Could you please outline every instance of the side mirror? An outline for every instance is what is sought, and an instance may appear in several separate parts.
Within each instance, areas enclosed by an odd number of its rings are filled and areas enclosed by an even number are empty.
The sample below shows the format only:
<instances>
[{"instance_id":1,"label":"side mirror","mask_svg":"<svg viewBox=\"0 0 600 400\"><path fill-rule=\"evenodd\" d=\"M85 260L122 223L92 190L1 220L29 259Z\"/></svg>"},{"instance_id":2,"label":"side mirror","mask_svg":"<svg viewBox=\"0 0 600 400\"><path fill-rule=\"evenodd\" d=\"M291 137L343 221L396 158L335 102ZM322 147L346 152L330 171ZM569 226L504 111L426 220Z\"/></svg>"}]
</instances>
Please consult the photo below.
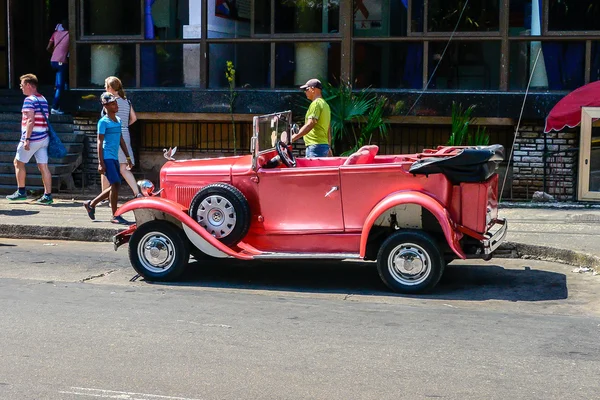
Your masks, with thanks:
<instances>
[{"instance_id":1,"label":"side mirror","mask_svg":"<svg viewBox=\"0 0 600 400\"><path fill-rule=\"evenodd\" d=\"M294 125L293 123L290 129L291 134L294 135L298 133L300 128L299 127L298 125L294 123Z\"/></svg>"}]
</instances>

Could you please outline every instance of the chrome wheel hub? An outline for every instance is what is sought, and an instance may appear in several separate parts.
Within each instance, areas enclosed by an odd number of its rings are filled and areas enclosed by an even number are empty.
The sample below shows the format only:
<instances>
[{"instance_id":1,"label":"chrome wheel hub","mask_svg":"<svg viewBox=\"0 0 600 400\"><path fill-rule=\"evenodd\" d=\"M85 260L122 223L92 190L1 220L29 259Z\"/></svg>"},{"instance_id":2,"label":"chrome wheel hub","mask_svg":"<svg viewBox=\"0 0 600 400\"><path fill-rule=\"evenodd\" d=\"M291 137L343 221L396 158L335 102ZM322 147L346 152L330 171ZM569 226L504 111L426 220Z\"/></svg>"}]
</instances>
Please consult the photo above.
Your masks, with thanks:
<instances>
[{"instance_id":1,"label":"chrome wheel hub","mask_svg":"<svg viewBox=\"0 0 600 400\"><path fill-rule=\"evenodd\" d=\"M419 284L426 280L431 271L431 260L429 255L421 246L410 243L405 243L398 246L391 251L388 257L388 269L392 277L401 284L410 286Z\"/></svg>"},{"instance_id":2,"label":"chrome wheel hub","mask_svg":"<svg viewBox=\"0 0 600 400\"><path fill-rule=\"evenodd\" d=\"M175 259L175 251L174 246L169 237L159 232L150 232L141 239L138 245L138 252L139 258L142 264L148 271L156 273L162 273L172 267Z\"/></svg>"},{"instance_id":3,"label":"chrome wheel hub","mask_svg":"<svg viewBox=\"0 0 600 400\"><path fill-rule=\"evenodd\" d=\"M198 208L197 217L197 222L211 234L217 238L227 237L233 230L236 224L236 213L232 204L224 197L217 195L207 197L203 200Z\"/></svg>"}]
</instances>

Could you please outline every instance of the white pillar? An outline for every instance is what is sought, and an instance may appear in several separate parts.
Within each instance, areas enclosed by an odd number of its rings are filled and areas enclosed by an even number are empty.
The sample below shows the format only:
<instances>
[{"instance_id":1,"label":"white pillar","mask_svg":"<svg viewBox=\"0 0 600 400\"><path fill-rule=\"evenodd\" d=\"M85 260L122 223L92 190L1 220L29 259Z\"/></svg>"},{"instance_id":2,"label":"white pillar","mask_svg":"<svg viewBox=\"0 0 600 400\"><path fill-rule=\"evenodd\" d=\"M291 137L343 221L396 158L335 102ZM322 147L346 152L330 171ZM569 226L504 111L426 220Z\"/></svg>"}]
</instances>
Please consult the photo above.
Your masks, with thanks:
<instances>
[{"instance_id":1,"label":"white pillar","mask_svg":"<svg viewBox=\"0 0 600 400\"><path fill-rule=\"evenodd\" d=\"M548 87L548 82L542 48L541 42L537 41L535 42L531 42L530 47L530 74L532 75L531 82L531 87ZM531 36L541 36L541 13L539 7L539 0L532 0L531 29ZM539 51L540 55L534 71L534 66Z\"/></svg>"},{"instance_id":2,"label":"white pillar","mask_svg":"<svg viewBox=\"0 0 600 400\"><path fill-rule=\"evenodd\" d=\"M104 87L106 77L116 75L116 73L119 69L122 50L120 45L113 45L104 44L100 45L91 45L91 83Z\"/></svg>"}]
</instances>

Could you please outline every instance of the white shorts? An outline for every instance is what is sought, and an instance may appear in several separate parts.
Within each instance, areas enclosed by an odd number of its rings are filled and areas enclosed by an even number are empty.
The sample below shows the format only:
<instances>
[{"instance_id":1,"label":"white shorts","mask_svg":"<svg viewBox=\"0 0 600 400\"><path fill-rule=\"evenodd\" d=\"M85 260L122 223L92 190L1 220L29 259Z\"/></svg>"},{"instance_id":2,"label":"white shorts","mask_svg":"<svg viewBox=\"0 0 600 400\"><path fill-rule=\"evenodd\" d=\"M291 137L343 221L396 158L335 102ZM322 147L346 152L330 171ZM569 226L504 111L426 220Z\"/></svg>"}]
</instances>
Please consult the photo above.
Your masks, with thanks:
<instances>
[{"instance_id":1,"label":"white shorts","mask_svg":"<svg viewBox=\"0 0 600 400\"><path fill-rule=\"evenodd\" d=\"M19 161L24 163L28 163L33 155L35 157L36 163L41 164L48 164L48 152L47 152L49 141L49 137L47 137L42 140L36 141L30 141L30 150L25 150L24 146L25 144L24 142L20 142L17 148L16 154L15 158Z\"/></svg>"}]
</instances>

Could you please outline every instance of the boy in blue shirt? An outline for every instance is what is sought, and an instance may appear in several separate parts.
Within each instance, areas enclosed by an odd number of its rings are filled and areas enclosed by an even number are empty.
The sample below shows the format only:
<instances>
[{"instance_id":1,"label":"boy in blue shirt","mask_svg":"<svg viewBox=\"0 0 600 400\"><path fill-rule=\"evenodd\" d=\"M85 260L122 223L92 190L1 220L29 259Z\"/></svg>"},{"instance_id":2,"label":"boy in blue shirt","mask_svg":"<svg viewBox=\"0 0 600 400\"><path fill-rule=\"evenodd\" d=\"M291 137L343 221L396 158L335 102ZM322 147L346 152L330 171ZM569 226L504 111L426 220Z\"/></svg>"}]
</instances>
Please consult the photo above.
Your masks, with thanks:
<instances>
[{"instance_id":1,"label":"boy in blue shirt","mask_svg":"<svg viewBox=\"0 0 600 400\"><path fill-rule=\"evenodd\" d=\"M111 185L92 200L84 202L84 206L90 218L95 220L95 208L98 203L108 197L113 214L112 223L121 224L130 224L122 216L114 216L117 210L118 194L121 180L120 175L120 167L118 159L119 145L126 156L127 168L132 168L132 164L125 141L121 135L121 120L116 114L118 110L118 105L115 96L110 93L106 92L101 95L101 103L104 107L107 113L98 122L98 135L97 144L99 165L98 169L100 173L105 175Z\"/></svg>"}]
</instances>

